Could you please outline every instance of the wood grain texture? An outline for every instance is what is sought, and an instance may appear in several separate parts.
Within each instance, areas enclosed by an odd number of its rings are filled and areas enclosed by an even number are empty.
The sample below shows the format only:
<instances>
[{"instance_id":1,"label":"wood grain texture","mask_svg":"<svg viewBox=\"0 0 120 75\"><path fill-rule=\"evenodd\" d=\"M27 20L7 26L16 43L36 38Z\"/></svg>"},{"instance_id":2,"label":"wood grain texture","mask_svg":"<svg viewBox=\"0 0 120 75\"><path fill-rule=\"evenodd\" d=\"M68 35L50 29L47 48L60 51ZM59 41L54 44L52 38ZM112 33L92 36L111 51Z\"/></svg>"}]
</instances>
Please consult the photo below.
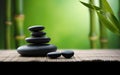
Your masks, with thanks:
<instances>
[{"instance_id":1,"label":"wood grain texture","mask_svg":"<svg viewBox=\"0 0 120 75\"><path fill-rule=\"evenodd\" d=\"M47 57L22 57L18 54L16 50L0 50L0 62L77 62L92 61L120 61L120 50L74 50L75 54L74 57L73 57L70 59L66 59L62 56L57 59L51 59ZM59 51L61 51L60 49Z\"/></svg>"}]
</instances>

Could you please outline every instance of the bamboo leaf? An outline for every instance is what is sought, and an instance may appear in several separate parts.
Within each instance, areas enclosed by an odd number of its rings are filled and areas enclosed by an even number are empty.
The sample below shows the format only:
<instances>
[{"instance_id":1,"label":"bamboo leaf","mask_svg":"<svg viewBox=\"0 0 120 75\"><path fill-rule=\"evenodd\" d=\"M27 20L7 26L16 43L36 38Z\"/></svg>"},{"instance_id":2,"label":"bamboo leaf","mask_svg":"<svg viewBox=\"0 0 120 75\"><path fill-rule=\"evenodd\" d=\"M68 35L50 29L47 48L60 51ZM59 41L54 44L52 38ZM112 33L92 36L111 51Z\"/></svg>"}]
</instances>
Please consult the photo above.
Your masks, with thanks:
<instances>
[{"instance_id":1,"label":"bamboo leaf","mask_svg":"<svg viewBox=\"0 0 120 75\"><path fill-rule=\"evenodd\" d=\"M91 9L94 9L97 13L100 20L108 29L117 34L120 34L120 24L116 17L115 16L112 10L112 9L106 0L101 0L104 8L103 9L92 4L85 3L80 1L82 4Z\"/></svg>"},{"instance_id":2,"label":"bamboo leaf","mask_svg":"<svg viewBox=\"0 0 120 75\"><path fill-rule=\"evenodd\" d=\"M98 15L101 20L100 20L103 24L104 22L104 24L108 29L117 34L120 34L120 32L118 28L112 23L107 20L104 16L99 13L101 12L97 12Z\"/></svg>"},{"instance_id":3,"label":"bamboo leaf","mask_svg":"<svg viewBox=\"0 0 120 75\"><path fill-rule=\"evenodd\" d=\"M114 23L115 26L119 28L120 31L120 24L117 18L112 14L108 12L107 15L107 16L110 20L113 24Z\"/></svg>"},{"instance_id":4,"label":"bamboo leaf","mask_svg":"<svg viewBox=\"0 0 120 75\"><path fill-rule=\"evenodd\" d=\"M105 0L101 0L102 3L104 8L103 7L104 12L109 20L113 23L114 23L115 26L119 28L120 31L120 24L117 18L116 18L112 9L108 2Z\"/></svg>"},{"instance_id":5,"label":"bamboo leaf","mask_svg":"<svg viewBox=\"0 0 120 75\"><path fill-rule=\"evenodd\" d=\"M106 1L108 0L101 0L102 3L105 11L107 12L111 12L109 13L114 14L112 9L108 2Z\"/></svg>"},{"instance_id":6,"label":"bamboo leaf","mask_svg":"<svg viewBox=\"0 0 120 75\"><path fill-rule=\"evenodd\" d=\"M95 8L96 10L100 10L101 8L94 5L92 5L84 2L80 1L82 4L89 8L94 9ZM94 8L92 7L94 6Z\"/></svg>"}]
</instances>

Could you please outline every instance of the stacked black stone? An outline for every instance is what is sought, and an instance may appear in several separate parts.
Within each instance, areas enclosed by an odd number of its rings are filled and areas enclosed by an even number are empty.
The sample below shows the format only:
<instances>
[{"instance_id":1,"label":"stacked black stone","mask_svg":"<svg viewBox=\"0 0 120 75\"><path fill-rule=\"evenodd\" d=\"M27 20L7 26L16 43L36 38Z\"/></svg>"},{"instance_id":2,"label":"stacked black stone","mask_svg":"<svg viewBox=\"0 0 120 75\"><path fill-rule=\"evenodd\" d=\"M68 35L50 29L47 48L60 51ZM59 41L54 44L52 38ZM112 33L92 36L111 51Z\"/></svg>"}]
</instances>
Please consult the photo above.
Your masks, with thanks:
<instances>
[{"instance_id":1,"label":"stacked black stone","mask_svg":"<svg viewBox=\"0 0 120 75\"><path fill-rule=\"evenodd\" d=\"M58 49L57 48L56 46L51 44L46 44L49 43L51 39L48 37L47 37L45 32L42 31L46 28L44 27L40 25L41 26L32 26L28 28L32 33L31 34L32 37L27 38L25 39L27 43L31 43L28 45L22 46L17 49L17 52L23 56L45 56L48 55L46 54L50 52L54 52Z\"/></svg>"}]
</instances>

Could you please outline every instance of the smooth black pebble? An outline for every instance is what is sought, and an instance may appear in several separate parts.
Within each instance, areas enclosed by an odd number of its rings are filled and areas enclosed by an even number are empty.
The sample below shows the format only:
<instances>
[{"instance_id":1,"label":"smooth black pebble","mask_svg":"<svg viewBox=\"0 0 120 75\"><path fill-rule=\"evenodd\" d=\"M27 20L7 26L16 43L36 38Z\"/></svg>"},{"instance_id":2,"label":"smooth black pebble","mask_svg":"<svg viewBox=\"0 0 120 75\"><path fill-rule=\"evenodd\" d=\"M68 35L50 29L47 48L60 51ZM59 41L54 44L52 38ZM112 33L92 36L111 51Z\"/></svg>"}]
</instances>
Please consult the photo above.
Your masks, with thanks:
<instances>
[{"instance_id":1,"label":"smooth black pebble","mask_svg":"<svg viewBox=\"0 0 120 75\"><path fill-rule=\"evenodd\" d=\"M38 43L39 44L46 43L50 42L51 39L47 37L31 37L24 39L27 41L25 42L32 43Z\"/></svg>"},{"instance_id":2,"label":"smooth black pebble","mask_svg":"<svg viewBox=\"0 0 120 75\"><path fill-rule=\"evenodd\" d=\"M35 32L41 31L45 29L45 27L43 26L32 26L28 28L30 31Z\"/></svg>"},{"instance_id":3,"label":"smooth black pebble","mask_svg":"<svg viewBox=\"0 0 120 75\"><path fill-rule=\"evenodd\" d=\"M70 58L74 56L74 52L72 51L64 51L60 53L66 58Z\"/></svg>"},{"instance_id":4,"label":"smooth black pebble","mask_svg":"<svg viewBox=\"0 0 120 75\"><path fill-rule=\"evenodd\" d=\"M55 52L57 49L57 47L53 45L49 44L32 44L28 45L22 46L17 49L17 52L23 56L46 56L47 54L47 53L51 52Z\"/></svg>"},{"instance_id":5,"label":"smooth black pebble","mask_svg":"<svg viewBox=\"0 0 120 75\"><path fill-rule=\"evenodd\" d=\"M47 54L47 57L54 59L55 59L61 56L61 53L59 52L51 52Z\"/></svg>"},{"instance_id":6,"label":"smooth black pebble","mask_svg":"<svg viewBox=\"0 0 120 75\"><path fill-rule=\"evenodd\" d=\"M46 35L46 32L33 32L30 34L34 37L40 37Z\"/></svg>"}]
</instances>

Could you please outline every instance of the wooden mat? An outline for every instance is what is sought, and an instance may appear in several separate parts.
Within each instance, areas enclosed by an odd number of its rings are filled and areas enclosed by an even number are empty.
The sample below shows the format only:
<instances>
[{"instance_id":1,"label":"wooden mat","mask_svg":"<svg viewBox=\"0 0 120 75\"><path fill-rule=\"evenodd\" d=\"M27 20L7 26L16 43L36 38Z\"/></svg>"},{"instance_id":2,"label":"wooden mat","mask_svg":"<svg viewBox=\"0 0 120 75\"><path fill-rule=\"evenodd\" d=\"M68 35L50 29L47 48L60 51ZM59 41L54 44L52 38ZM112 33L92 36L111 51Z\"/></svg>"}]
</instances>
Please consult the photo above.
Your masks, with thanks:
<instances>
[{"instance_id":1,"label":"wooden mat","mask_svg":"<svg viewBox=\"0 0 120 75\"><path fill-rule=\"evenodd\" d=\"M60 58L56 59L51 59L47 57L22 57L18 54L16 50L0 50L0 62L78 62L93 61L118 61L119 63L120 59L120 50L74 50L75 54L73 58L69 59L65 59L65 58L61 56ZM62 50L57 50L60 51Z\"/></svg>"}]
</instances>

